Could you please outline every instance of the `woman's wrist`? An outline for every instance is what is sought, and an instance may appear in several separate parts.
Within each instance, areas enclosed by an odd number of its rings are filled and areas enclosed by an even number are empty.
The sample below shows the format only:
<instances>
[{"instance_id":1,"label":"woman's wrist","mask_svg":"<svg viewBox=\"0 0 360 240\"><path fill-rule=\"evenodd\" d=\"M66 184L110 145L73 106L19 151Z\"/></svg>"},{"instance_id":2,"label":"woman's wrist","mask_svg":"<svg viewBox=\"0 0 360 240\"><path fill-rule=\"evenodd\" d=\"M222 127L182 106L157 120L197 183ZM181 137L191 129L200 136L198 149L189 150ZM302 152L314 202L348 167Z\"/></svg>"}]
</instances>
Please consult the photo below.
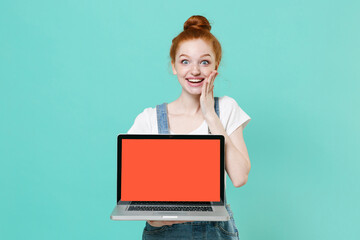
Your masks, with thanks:
<instances>
[{"instance_id":1,"label":"woman's wrist","mask_svg":"<svg viewBox=\"0 0 360 240\"><path fill-rule=\"evenodd\" d=\"M210 112L205 115L204 116L205 120L209 123L212 122L218 118L218 117L215 111L211 112Z\"/></svg>"}]
</instances>

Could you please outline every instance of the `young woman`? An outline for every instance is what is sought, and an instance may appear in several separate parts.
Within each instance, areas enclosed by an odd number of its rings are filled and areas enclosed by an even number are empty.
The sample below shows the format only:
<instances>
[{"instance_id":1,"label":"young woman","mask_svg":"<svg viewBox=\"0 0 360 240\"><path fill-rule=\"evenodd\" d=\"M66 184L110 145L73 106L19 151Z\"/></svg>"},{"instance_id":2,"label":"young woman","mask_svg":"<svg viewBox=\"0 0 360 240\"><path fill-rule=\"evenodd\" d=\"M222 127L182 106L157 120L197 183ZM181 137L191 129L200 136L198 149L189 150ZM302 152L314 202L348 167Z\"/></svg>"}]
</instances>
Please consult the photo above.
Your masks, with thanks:
<instances>
[{"instance_id":1,"label":"young woman","mask_svg":"<svg viewBox=\"0 0 360 240\"><path fill-rule=\"evenodd\" d=\"M246 146L243 137L243 130L251 118L241 109L233 98L226 96L214 98L213 93L214 83L221 58L221 46L217 39L210 33L211 27L206 17L196 15L189 18L184 25L184 31L172 40L170 54L173 73L176 75L182 88L182 93L176 100L168 104L164 103L153 108L149 107L137 116L128 133L150 133L155 134L159 133L178 134L210 134L223 135L225 139L225 169L235 187L241 187L247 182L250 166L250 162ZM143 239L191 239L197 237L203 239L240 239L229 204L225 204L231 218L227 221L212 222L198 221L185 222L173 221L147 221L143 233ZM159 114L159 109L163 109L164 114Z\"/></svg>"}]
</instances>

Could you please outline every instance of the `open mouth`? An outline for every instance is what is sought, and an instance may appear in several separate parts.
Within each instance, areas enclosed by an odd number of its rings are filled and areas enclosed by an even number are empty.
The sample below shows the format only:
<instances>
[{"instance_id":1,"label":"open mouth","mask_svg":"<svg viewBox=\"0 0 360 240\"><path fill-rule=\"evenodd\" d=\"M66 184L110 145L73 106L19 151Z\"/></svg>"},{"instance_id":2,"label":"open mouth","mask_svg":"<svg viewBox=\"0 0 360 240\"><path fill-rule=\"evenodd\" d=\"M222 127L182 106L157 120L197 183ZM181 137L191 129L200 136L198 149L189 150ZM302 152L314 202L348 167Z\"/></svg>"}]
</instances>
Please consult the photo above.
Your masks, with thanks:
<instances>
[{"instance_id":1,"label":"open mouth","mask_svg":"<svg viewBox=\"0 0 360 240\"><path fill-rule=\"evenodd\" d=\"M191 83L199 83L203 81L204 79L205 78L201 78L197 79L185 79Z\"/></svg>"}]
</instances>

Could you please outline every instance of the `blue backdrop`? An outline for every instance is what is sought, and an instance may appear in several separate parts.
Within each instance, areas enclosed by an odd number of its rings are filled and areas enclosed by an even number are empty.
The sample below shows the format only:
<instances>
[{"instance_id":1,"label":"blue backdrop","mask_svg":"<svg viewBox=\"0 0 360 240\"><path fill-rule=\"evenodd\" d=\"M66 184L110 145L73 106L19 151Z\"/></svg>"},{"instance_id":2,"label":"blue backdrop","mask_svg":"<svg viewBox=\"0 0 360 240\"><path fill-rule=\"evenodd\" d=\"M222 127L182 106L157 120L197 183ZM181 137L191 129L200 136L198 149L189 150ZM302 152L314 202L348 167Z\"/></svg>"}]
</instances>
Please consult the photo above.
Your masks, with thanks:
<instances>
[{"instance_id":1,"label":"blue backdrop","mask_svg":"<svg viewBox=\"0 0 360 240\"><path fill-rule=\"evenodd\" d=\"M191 15L204 15L212 24L212 32L222 44L223 56L214 90L216 96L231 95L252 119L243 132L252 165L247 185L235 189L228 178L227 193L242 240L360 239L359 223L360 119L360 46L360 1L327 1L323 0L273 1L132 1L92 0L88 1L2 0L0 6L0 185L1 192L0 239L140 239L145 221L110 221L110 214L116 202L116 138L118 134L127 132L136 117L144 108L175 100L182 91L176 77L171 73L169 52L171 41L182 29L184 23Z\"/></svg>"}]
</instances>

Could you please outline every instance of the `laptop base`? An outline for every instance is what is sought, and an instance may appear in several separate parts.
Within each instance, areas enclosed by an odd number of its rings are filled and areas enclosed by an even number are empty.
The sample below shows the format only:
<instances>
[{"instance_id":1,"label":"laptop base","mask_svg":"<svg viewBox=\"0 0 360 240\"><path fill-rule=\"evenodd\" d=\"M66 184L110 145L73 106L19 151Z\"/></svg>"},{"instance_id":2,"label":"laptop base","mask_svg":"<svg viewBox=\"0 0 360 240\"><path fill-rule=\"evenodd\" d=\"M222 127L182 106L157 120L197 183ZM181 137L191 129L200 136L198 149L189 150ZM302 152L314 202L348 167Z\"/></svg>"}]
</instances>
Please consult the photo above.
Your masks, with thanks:
<instances>
[{"instance_id":1,"label":"laptop base","mask_svg":"<svg viewBox=\"0 0 360 240\"><path fill-rule=\"evenodd\" d=\"M168 211L164 212L158 211L127 211L129 205L117 205L114 209L110 217L113 220L146 220L169 221L229 221L230 217L225 207L226 206L211 206L213 210L208 212L198 211Z\"/></svg>"}]
</instances>

